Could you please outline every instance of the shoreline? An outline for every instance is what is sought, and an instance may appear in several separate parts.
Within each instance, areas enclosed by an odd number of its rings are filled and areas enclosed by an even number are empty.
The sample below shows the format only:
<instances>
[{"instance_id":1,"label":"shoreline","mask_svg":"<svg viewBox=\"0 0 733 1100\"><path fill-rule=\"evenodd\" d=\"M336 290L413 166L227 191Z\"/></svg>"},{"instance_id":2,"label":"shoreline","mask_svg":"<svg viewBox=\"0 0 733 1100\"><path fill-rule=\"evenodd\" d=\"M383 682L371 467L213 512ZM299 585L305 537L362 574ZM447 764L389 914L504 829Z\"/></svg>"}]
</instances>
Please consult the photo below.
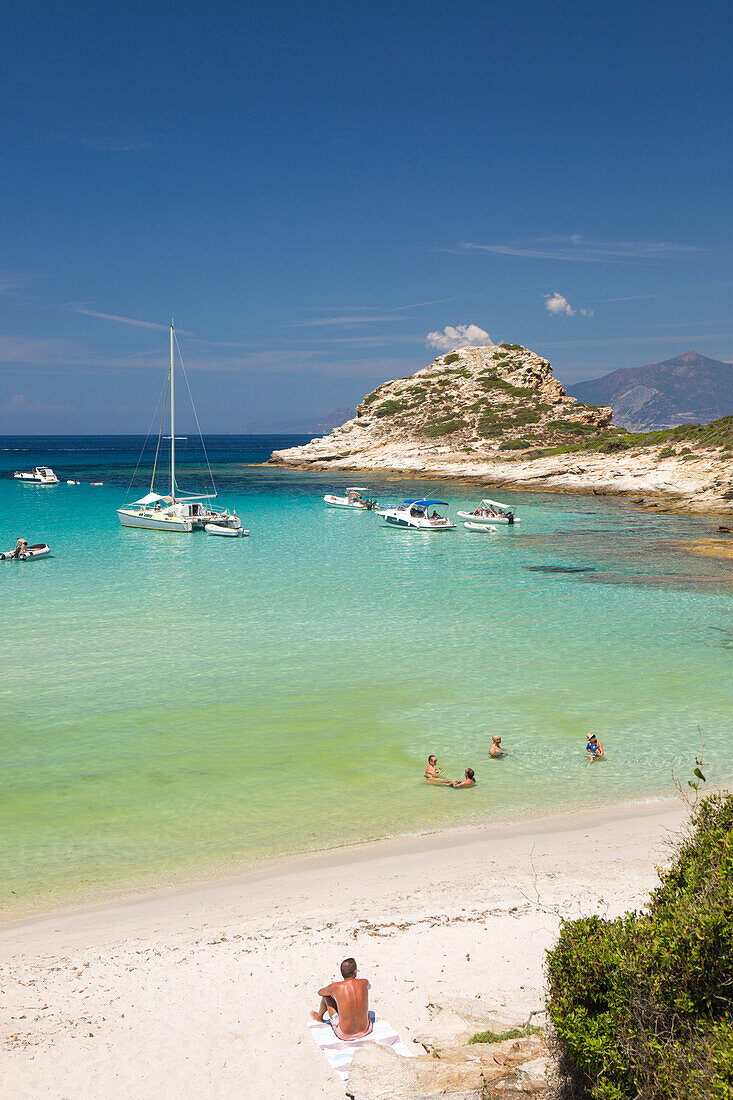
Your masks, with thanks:
<instances>
[{"instance_id":1,"label":"shoreline","mask_svg":"<svg viewBox=\"0 0 733 1100\"><path fill-rule=\"evenodd\" d=\"M655 864L666 861L669 841L682 829L687 808L677 799L585 811L576 810L519 824L443 832L349 847L299 857L234 878L5 924L0 930L0 1036L4 1092L15 1100L58 1100L59 1096L104 1096L109 1100L156 1100L163 1094L190 1100L247 1095L283 1100L296 1096L342 1100L345 1091L306 1031L309 1010L316 1007L318 986L334 978L340 959L353 955L372 985L371 1002L412 1048L414 1035L429 1028L436 1005L467 1004L479 1022L494 1014L518 1023L543 1006L545 950L556 940L560 919L595 914L612 917L644 905L656 881Z\"/></svg>"},{"instance_id":2,"label":"shoreline","mask_svg":"<svg viewBox=\"0 0 733 1100\"><path fill-rule=\"evenodd\" d=\"M210 891L236 891L264 879L280 879L302 872L329 870L382 858L422 855L484 842L490 835L509 840L531 835L544 826L549 836L573 830L583 815L593 824L652 816L679 803L678 795L660 795L594 807L587 807L478 825L466 825L352 842L317 849L293 852L244 864L223 875L220 868L212 869L211 873L127 890L107 896L79 900L45 909L0 915L0 944L7 931L46 922L154 903L156 899L173 899Z\"/></svg>"},{"instance_id":3,"label":"shoreline","mask_svg":"<svg viewBox=\"0 0 733 1100\"><path fill-rule=\"evenodd\" d=\"M733 510L733 486L728 465L717 454L700 453L691 461L660 459L649 451L631 451L602 456L595 452L580 452L530 460L481 460L466 454L441 452L431 461L428 456L395 447L382 447L380 455L367 451L362 455L318 455L319 446L327 441L315 438L310 444L275 453L262 465L286 469L356 475L375 475L401 480L420 478L456 481L492 489L612 497L664 512L729 518ZM306 461L296 453L306 450Z\"/></svg>"}]
</instances>

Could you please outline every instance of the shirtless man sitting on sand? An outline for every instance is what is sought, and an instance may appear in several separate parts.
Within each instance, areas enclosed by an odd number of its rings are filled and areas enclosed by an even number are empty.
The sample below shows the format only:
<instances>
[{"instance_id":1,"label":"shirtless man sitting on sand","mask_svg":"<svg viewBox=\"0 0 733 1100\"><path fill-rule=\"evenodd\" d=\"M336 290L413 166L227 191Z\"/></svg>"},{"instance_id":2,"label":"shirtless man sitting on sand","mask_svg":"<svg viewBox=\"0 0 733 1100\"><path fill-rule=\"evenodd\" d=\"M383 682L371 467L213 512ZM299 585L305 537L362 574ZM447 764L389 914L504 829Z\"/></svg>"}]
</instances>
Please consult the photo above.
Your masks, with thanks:
<instances>
[{"instance_id":1,"label":"shirtless man sitting on sand","mask_svg":"<svg viewBox=\"0 0 733 1100\"><path fill-rule=\"evenodd\" d=\"M357 964L353 958L347 958L341 964L340 969L343 980L339 982L334 982L318 991L321 1001L319 1010L311 1012L312 1020L329 1023L337 1037L346 1041L364 1037L371 1032L376 1014L368 1009L368 992L371 984L365 979L357 977Z\"/></svg>"}]
</instances>

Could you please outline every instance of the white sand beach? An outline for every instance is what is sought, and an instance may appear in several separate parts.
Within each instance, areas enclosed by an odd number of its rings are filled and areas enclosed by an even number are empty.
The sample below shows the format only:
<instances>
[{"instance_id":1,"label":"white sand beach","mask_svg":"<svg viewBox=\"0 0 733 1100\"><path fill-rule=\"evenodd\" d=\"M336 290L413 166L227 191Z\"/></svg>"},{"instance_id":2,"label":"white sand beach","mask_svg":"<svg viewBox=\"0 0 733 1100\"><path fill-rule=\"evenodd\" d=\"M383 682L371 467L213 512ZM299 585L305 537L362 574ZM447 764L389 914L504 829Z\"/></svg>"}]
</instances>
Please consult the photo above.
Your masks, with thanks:
<instances>
[{"instance_id":1,"label":"white sand beach","mask_svg":"<svg viewBox=\"0 0 733 1100\"><path fill-rule=\"evenodd\" d=\"M317 1005L318 986L336 978L339 960L352 954L372 984L372 1004L407 1041L428 1021L427 1004L454 997L476 998L476 1005L521 1018L542 1007L544 950L554 941L560 915L615 914L642 904L656 881L654 864L666 862L668 841L685 819L681 803L668 801L565 815L521 824L388 841L293 858L234 878L7 924L0 928L0 1076L4 1100L55 1098L256 1098L275 1100L344 1097L344 1089L305 1030L309 1010Z\"/></svg>"}]
</instances>

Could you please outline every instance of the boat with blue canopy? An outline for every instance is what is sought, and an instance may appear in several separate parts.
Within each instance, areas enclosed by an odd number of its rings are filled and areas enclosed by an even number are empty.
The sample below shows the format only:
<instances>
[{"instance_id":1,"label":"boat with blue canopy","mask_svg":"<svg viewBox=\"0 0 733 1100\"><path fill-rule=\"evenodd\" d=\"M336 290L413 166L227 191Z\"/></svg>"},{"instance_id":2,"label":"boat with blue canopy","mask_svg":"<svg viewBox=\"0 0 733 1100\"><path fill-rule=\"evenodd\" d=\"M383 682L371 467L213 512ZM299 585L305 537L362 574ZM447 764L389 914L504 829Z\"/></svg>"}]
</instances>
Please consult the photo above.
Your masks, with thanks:
<instances>
[{"instance_id":1,"label":"boat with blue canopy","mask_svg":"<svg viewBox=\"0 0 733 1100\"><path fill-rule=\"evenodd\" d=\"M399 507L378 510L378 514L383 517L388 525L399 527L435 531L455 530L456 526L449 518L447 513L448 503L441 500L423 498L404 501Z\"/></svg>"}]
</instances>

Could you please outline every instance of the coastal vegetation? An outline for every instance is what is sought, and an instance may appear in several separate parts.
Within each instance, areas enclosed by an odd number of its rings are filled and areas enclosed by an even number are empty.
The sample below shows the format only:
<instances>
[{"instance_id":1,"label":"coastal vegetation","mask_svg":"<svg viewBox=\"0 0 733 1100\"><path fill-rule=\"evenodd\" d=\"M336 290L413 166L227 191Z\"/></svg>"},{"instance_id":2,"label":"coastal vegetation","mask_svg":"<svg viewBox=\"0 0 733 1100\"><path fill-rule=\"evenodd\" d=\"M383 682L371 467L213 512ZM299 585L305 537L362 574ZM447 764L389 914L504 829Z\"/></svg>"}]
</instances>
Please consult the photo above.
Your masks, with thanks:
<instances>
[{"instance_id":1,"label":"coastal vegetation","mask_svg":"<svg viewBox=\"0 0 733 1100\"><path fill-rule=\"evenodd\" d=\"M733 1094L733 795L716 793L700 803L668 869L660 872L660 883L645 909L610 921L596 916L564 923L557 945L548 953L548 1010L555 1031L563 1100L728 1100Z\"/></svg>"}]
</instances>

